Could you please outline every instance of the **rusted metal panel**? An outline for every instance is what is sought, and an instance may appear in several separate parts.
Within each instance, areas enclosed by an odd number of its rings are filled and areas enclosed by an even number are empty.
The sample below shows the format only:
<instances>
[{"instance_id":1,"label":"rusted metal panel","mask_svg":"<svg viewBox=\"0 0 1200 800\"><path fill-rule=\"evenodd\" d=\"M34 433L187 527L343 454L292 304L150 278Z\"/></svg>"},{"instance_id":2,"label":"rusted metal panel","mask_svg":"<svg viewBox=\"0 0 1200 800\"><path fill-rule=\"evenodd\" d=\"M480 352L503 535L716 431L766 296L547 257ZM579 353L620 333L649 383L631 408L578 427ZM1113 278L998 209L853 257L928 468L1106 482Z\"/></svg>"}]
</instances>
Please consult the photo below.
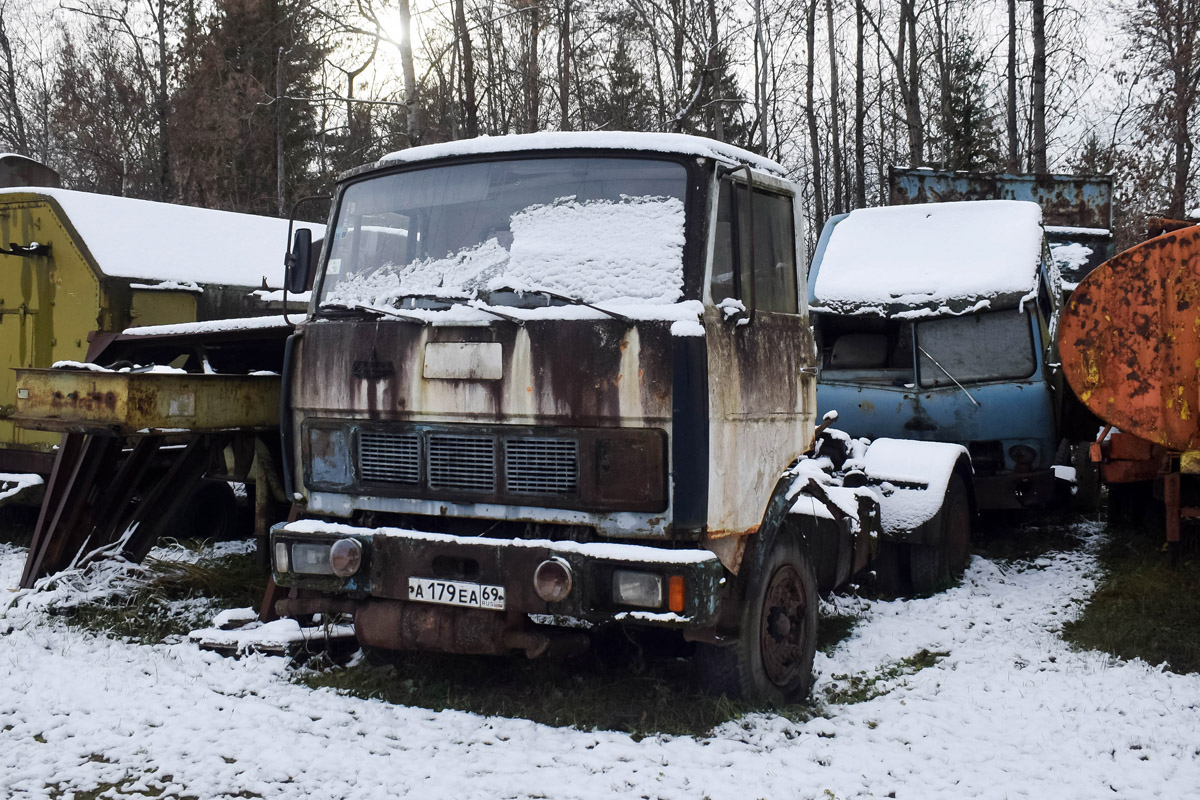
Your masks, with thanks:
<instances>
[{"instance_id":1,"label":"rusted metal panel","mask_svg":"<svg viewBox=\"0 0 1200 800\"><path fill-rule=\"evenodd\" d=\"M185 431L193 434L232 430L271 430L278 427L280 380L276 375L213 375L17 369L16 411L12 418L18 425L38 430L126 435L167 431Z\"/></svg>"},{"instance_id":2,"label":"rusted metal panel","mask_svg":"<svg viewBox=\"0 0 1200 800\"><path fill-rule=\"evenodd\" d=\"M1191 450L1200 446L1200 339L1196 338L1200 323L1200 227L1190 227L1159 236L1121 253L1088 276L1075 291L1061 316L1059 342L1065 376L1081 401L1101 419L1123 431L1175 451Z\"/></svg>"},{"instance_id":3,"label":"rusted metal panel","mask_svg":"<svg viewBox=\"0 0 1200 800\"><path fill-rule=\"evenodd\" d=\"M708 352L709 396L709 493L708 536L712 539L756 532L781 469L808 447L815 421L816 381L805 371L816 367L815 347L807 317L759 311L750 325L738 326L724 319L720 309L706 309L704 322Z\"/></svg>"},{"instance_id":4,"label":"rusted metal panel","mask_svg":"<svg viewBox=\"0 0 1200 800\"><path fill-rule=\"evenodd\" d=\"M1042 208L1045 225L1101 229L1111 229L1112 211L1112 178L1108 176L1086 176L1050 174L1034 175L999 173L974 173L889 167L889 204L902 204L997 199L1036 201Z\"/></svg>"},{"instance_id":5,"label":"rusted metal panel","mask_svg":"<svg viewBox=\"0 0 1200 800\"><path fill-rule=\"evenodd\" d=\"M388 320L326 321L304 325L297 362L304 364L294 377L293 406L301 419L324 414L350 419L495 422L513 424L664 427L671 419L671 338L669 322L641 322L630 326L616 319L590 320L532 320L521 326L503 322L472 326L428 326ZM503 377L498 380L424 378L427 343L497 343L501 344Z\"/></svg>"}]
</instances>

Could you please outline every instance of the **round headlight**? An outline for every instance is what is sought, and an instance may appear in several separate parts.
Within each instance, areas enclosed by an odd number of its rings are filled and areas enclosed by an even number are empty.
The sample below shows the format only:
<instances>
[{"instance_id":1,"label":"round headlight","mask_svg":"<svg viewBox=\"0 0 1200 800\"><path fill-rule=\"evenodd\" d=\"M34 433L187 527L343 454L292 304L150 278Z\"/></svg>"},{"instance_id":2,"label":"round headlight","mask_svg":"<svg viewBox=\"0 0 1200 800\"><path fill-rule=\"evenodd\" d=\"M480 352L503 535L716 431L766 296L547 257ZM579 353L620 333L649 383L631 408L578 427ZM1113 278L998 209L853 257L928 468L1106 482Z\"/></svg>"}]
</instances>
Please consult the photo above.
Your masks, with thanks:
<instances>
[{"instance_id":1,"label":"round headlight","mask_svg":"<svg viewBox=\"0 0 1200 800\"><path fill-rule=\"evenodd\" d=\"M1037 451L1027 445L1019 444L1009 448L1008 453L1011 459L1017 464L1023 466L1032 465L1038 456Z\"/></svg>"},{"instance_id":2,"label":"round headlight","mask_svg":"<svg viewBox=\"0 0 1200 800\"><path fill-rule=\"evenodd\" d=\"M560 602L566 598L570 592L573 584L572 573L567 563L562 559L555 557L542 562L535 570L533 582L536 594L543 600L550 603Z\"/></svg>"},{"instance_id":3,"label":"round headlight","mask_svg":"<svg viewBox=\"0 0 1200 800\"><path fill-rule=\"evenodd\" d=\"M334 574L340 577L348 577L354 575L360 568L362 561L362 547L359 542L353 539L340 539L330 547L330 565Z\"/></svg>"}]
</instances>

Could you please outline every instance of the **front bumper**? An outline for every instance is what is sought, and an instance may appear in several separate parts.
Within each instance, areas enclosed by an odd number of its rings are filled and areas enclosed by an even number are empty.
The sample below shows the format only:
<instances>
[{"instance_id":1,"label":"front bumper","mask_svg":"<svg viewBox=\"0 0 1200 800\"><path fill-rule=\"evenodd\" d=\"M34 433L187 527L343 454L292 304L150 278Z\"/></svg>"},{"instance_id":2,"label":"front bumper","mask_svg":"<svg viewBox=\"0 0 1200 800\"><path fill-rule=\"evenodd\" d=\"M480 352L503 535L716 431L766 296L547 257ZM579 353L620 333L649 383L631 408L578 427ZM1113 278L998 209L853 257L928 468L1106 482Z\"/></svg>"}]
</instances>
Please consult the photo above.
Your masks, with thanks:
<instances>
[{"instance_id":1,"label":"front bumper","mask_svg":"<svg viewBox=\"0 0 1200 800\"><path fill-rule=\"evenodd\" d=\"M678 549L628 544L466 537L395 528L370 529L316 520L274 525L271 532L273 578L279 586L343 596L362 606L379 601L401 602L411 606L434 606L410 601L409 579L430 579L505 587L504 612L436 606L447 614L462 613L559 615L594 622L614 621L682 628L707 628L715 624L725 571L714 553L701 549ZM362 546L362 564L351 577L281 571L275 554L280 546L292 554L295 545L329 545L350 537ZM614 573L622 570L659 575L663 581L662 605L655 607L623 605L614 600ZM553 557L566 562L573 576L572 589L561 602L545 602L535 591L533 577L538 566ZM682 580L682 608L671 609L667 587L671 579Z\"/></svg>"}]
</instances>

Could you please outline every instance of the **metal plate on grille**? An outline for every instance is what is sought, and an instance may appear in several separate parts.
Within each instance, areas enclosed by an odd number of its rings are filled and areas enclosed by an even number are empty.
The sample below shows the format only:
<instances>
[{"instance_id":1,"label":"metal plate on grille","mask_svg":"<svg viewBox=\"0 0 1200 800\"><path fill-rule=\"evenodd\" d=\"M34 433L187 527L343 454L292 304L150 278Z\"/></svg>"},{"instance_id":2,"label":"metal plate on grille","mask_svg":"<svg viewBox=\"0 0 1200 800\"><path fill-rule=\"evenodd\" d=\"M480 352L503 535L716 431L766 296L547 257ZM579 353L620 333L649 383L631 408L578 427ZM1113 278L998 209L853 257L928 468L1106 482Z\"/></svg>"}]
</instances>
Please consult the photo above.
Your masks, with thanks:
<instances>
[{"instance_id":1,"label":"metal plate on grille","mask_svg":"<svg viewBox=\"0 0 1200 800\"><path fill-rule=\"evenodd\" d=\"M499 380L503 377L502 344L493 342L431 342L426 344L424 354L423 378L429 379Z\"/></svg>"},{"instance_id":2,"label":"metal plate on grille","mask_svg":"<svg viewBox=\"0 0 1200 800\"><path fill-rule=\"evenodd\" d=\"M530 437L505 439L505 491L512 494L543 495L577 495L579 486L579 471L578 442L571 439Z\"/></svg>"},{"instance_id":3,"label":"metal plate on grille","mask_svg":"<svg viewBox=\"0 0 1200 800\"><path fill-rule=\"evenodd\" d=\"M360 476L366 481L417 485L420 480L421 447L419 434L413 433L395 433L375 431L361 431L358 441L358 457Z\"/></svg>"}]
</instances>

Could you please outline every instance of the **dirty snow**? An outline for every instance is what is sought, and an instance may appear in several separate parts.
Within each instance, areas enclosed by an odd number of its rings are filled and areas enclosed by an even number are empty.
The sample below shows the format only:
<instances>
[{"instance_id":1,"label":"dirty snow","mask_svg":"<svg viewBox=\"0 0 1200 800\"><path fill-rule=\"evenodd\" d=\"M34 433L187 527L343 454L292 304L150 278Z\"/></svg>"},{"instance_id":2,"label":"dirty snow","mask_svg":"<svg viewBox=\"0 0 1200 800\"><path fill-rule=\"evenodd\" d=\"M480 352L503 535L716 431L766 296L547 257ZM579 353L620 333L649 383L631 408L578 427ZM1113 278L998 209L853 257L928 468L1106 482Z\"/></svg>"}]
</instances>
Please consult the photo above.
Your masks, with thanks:
<instances>
[{"instance_id":1,"label":"dirty snow","mask_svg":"<svg viewBox=\"0 0 1200 800\"><path fill-rule=\"evenodd\" d=\"M642 151L683 154L715 159L734 164L748 163L757 168L780 175L786 174L784 168L776 162L742 149L712 139L682 134L611 131L607 132L543 132L497 136L483 136L476 138L416 147L387 154L377 164L410 163L446 157L580 148Z\"/></svg>"},{"instance_id":2,"label":"dirty snow","mask_svg":"<svg viewBox=\"0 0 1200 800\"><path fill-rule=\"evenodd\" d=\"M71 630L28 602L0 614L0 657L7 666L0 688L0 796L17 800L54 797L128 780L125 793L105 792L105 797L163 796L292 798L305 796L370 800L405 797L605 799L616 795L680 800L766 798L1057 798L1190 798L1200 784L1200 676L1171 674L1139 661L1126 662L1093 652L1072 652L1057 634L1094 588L1096 561L1087 551L1052 553L1030 562L992 562L975 557L961 586L927 600L884 602L836 598L838 609L863 616L854 633L829 656L817 654L816 698L847 685L848 676L879 677L874 698L855 704L828 703L825 716L800 724L772 714L754 714L718 727L711 737L653 736L639 741L620 733L557 728L520 720L365 701L291 683L284 659L252 654L235 660L199 650L189 642L145 647ZM0 586L16 586L25 552L0 543ZM947 654L933 666L908 675L894 666L923 649Z\"/></svg>"},{"instance_id":3,"label":"dirty snow","mask_svg":"<svg viewBox=\"0 0 1200 800\"><path fill-rule=\"evenodd\" d=\"M426 294L443 297L473 297L481 290L513 289L523 291L547 290L593 303L609 302L670 304L680 299L683 281L684 205L675 197L624 197L617 202L602 199L583 202L564 197L553 203L528 207L512 215L509 224L513 241L507 249L494 237L467 249L438 258L423 259L404 264L386 264L376 269L344 276L326 290L323 302L366 305L386 309L402 296Z\"/></svg>"},{"instance_id":4,"label":"dirty snow","mask_svg":"<svg viewBox=\"0 0 1200 800\"><path fill-rule=\"evenodd\" d=\"M19 187L0 190L0 204L16 194L48 197L60 206L104 275L147 281L169 281L246 286L281 288L284 270L283 257L288 248L288 220L69 190L38 187ZM313 230L315 239L323 236L324 225L309 223L296 224ZM67 242L50 242L63 248Z\"/></svg>"},{"instance_id":5,"label":"dirty snow","mask_svg":"<svg viewBox=\"0 0 1200 800\"><path fill-rule=\"evenodd\" d=\"M817 269L814 310L835 313L893 315L895 311L931 314L963 314L989 307L997 309L1018 305L1022 298L1035 291L1042 244L1041 211L1035 202L995 200L865 208L853 211L835 227Z\"/></svg>"}]
</instances>

